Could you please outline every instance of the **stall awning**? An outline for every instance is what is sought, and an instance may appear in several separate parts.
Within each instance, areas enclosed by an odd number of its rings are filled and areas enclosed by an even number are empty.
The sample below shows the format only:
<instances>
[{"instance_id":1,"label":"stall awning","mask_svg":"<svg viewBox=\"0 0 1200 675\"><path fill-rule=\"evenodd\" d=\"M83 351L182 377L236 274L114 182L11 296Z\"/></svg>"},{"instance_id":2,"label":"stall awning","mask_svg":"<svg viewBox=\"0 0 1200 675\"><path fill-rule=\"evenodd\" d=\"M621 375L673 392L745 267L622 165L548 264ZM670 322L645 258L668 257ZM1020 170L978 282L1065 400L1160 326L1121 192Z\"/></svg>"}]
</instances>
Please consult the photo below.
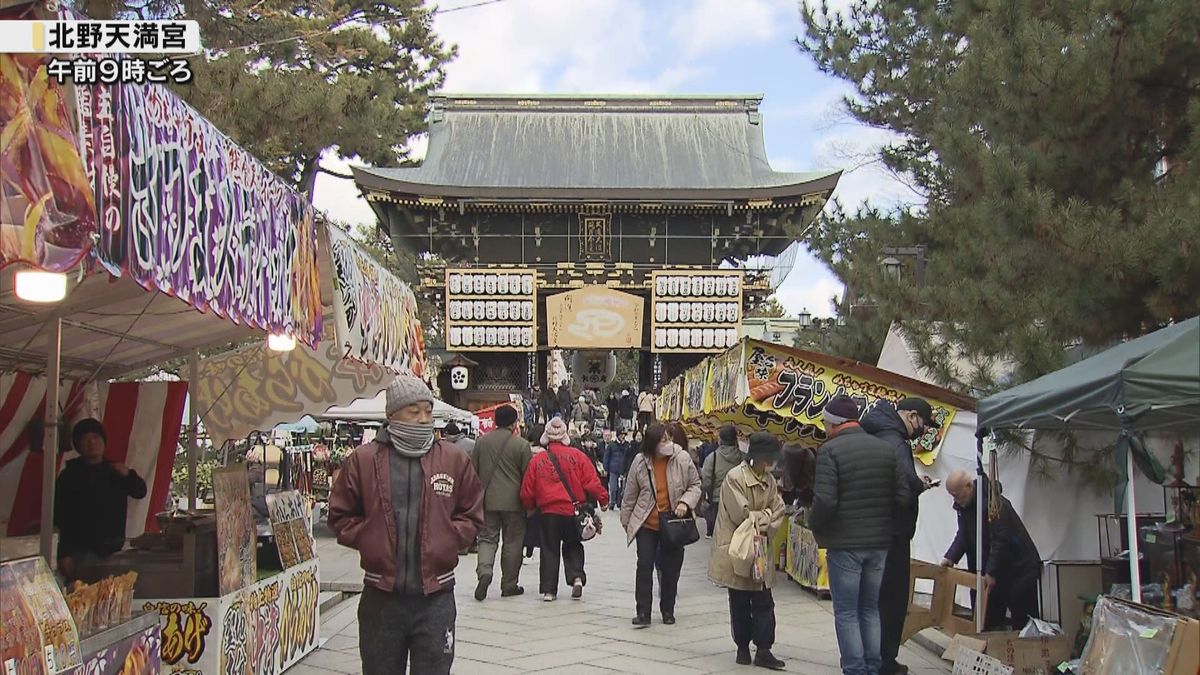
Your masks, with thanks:
<instances>
[{"instance_id":1,"label":"stall awning","mask_svg":"<svg viewBox=\"0 0 1200 675\"><path fill-rule=\"evenodd\" d=\"M1015 428L1047 430L1065 429L1122 430L1122 414L1141 431L1200 427L1200 317L1194 317L1117 346L1092 357L980 401L978 411L978 426L992 429Z\"/></svg>"},{"instance_id":2,"label":"stall awning","mask_svg":"<svg viewBox=\"0 0 1200 675\"><path fill-rule=\"evenodd\" d=\"M385 392L380 392L376 397L356 400L349 405L332 407L322 414L316 415L317 419L330 420L369 421L382 421L386 419L385 408ZM473 417L472 413L452 406L440 400L434 399L434 416L435 422L445 422L452 421L469 424Z\"/></svg>"}]
</instances>

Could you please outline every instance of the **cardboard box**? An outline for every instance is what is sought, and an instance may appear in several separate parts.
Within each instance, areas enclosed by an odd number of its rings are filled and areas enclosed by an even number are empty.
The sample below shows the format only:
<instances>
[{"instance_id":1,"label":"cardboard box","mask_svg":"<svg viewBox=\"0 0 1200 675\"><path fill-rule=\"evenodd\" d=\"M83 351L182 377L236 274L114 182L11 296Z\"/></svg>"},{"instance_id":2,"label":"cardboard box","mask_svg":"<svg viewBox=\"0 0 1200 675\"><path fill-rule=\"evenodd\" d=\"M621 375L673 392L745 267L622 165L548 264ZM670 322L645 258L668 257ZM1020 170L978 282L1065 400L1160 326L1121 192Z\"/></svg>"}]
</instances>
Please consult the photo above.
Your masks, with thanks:
<instances>
[{"instance_id":1,"label":"cardboard box","mask_svg":"<svg viewBox=\"0 0 1200 675\"><path fill-rule=\"evenodd\" d=\"M980 637L986 639L985 653L1014 668L1014 675L1052 675L1059 672L1058 667L1061 663L1070 659L1072 647L1072 641L1065 635L1055 637L1027 638L1020 638L1018 631L1010 632L994 632L984 633Z\"/></svg>"}]
</instances>

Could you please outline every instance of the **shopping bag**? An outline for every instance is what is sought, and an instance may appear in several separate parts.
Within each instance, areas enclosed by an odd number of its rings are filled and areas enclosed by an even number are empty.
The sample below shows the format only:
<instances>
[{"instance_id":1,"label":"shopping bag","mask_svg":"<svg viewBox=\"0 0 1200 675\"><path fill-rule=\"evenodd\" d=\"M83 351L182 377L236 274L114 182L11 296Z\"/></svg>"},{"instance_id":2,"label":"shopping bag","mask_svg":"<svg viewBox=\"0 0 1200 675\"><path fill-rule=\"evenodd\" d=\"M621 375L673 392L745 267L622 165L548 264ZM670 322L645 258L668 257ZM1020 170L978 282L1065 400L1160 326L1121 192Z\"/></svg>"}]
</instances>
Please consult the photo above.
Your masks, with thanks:
<instances>
[{"instance_id":1,"label":"shopping bag","mask_svg":"<svg viewBox=\"0 0 1200 675\"><path fill-rule=\"evenodd\" d=\"M758 533L753 517L748 517L738 526L732 536L728 550L732 561L733 572L738 576L745 577L751 577L754 564L754 540Z\"/></svg>"}]
</instances>

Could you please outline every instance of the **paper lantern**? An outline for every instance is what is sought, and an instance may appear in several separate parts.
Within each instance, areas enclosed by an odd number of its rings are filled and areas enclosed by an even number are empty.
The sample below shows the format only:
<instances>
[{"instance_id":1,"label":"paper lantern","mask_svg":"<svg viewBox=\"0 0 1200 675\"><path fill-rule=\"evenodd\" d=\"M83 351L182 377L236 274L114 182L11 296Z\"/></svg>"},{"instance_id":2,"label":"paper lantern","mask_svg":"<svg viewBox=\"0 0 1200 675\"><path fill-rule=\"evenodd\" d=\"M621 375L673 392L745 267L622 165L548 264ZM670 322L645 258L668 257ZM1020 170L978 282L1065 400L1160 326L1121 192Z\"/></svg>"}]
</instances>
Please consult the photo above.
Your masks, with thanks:
<instances>
[{"instance_id":1,"label":"paper lantern","mask_svg":"<svg viewBox=\"0 0 1200 675\"><path fill-rule=\"evenodd\" d=\"M451 388L457 391L461 391L467 389L469 385L469 371L467 367L459 365L451 368L450 375Z\"/></svg>"}]
</instances>

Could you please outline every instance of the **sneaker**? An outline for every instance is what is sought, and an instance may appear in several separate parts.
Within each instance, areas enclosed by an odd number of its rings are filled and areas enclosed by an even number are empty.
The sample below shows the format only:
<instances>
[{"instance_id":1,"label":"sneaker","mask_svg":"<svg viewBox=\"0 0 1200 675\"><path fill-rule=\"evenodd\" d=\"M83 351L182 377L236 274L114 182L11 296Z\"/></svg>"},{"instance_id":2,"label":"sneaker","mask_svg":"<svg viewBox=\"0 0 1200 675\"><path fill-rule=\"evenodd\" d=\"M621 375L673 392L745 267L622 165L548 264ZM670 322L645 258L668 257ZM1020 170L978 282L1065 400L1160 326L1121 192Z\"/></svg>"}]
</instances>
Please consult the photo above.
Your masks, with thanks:
<instances>
[{"instance_id":1,"label":"sneaker","mask_svg":"<svg viewBox=\"0 0 1200 675\"><path fill-rule=\"evenodd\" d=\"M544 593L541 599L545 602L551 602L556 599L556 595L551 593Z\"/></svg>"},{"instance_id":2,"label":"sneaker","mask_svg":"<svg viewBox=\"0 0 1200 675\"><path fill-rule=\"evenodd\" d=\"M705 539L711 540L712 539L712 535L707 533L705 535Z\"/></svg>"},{"instance_id":3,"label":"sneaker","mask_svg":"<svg viewBox=\"0 0 1200 675\"><path fill-rule=\"evenodd\" d=\"M581 599L583 592L583 581L580 579L576 579L573 585L571 598L576 599Z\"/></svg>"},{"instance_id":4,"label":"sneaker","mask_svg":"<svg viewBox=\"0 0 1200 675\"><path fill-rule=\"evenodd\" d=\"M486 599L489 586L492 581L491 577L486 576L479 578L477 586L474 593L474 598L478 601L482 601Z\"/></svg>"},{"instance_id":5,"label":"sneaker","mask_svg":"<svg viewBox=\"0 0 1200 675\"><path fill-rule=\"evenodd\" d=\"M513 588L506 590L502 590L501 597L510 597L519 596L524 594L525 590L522 586L517 586Z\"/></svg>"},{"instance_id":6,"label":"sneaker","mask_svg":"<svg viewBox=\"0 0 1200 675\"><path fill-rule=\"evenodd\" d=\"M640 614L635 616L632 622L633 625L640 628L649 626L651 622L650 616L648 615Z\"/></svg>"},{"instance_id":7,"label":"sneaker","mask_svg":"<svg viewBox=\"0 0 1200 675\"><path fill-rule=\"evenodd\" d=\"M735 661L739 665L752 665L752 658L749 646L745 647L739 647Z\"/></svg>"},{"instance_id":8,"label":"sneaker","mask_svg":"<svg viewBox=\"0 0 1200 675\"><path fill-rule=\"evenodd\" d=\"M785 662L775 657L769 649L763 649L758 649L753 662L753 665L773 670L784 670L786 666Z\"/></svg>"}]
</instances>

